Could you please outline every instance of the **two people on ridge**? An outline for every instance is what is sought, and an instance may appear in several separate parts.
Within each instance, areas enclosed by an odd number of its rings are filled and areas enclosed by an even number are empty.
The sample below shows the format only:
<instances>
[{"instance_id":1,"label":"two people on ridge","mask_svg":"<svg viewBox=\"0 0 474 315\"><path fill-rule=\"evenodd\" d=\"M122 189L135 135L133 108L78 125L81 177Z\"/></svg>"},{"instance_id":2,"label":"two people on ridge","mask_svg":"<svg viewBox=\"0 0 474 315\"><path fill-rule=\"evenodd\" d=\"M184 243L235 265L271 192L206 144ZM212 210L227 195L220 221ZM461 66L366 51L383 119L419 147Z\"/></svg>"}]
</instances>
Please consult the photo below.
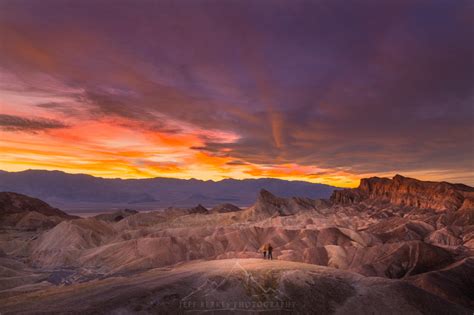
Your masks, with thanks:
<instances>
[{"instance_id":1,"label":"two people on ridge","mask_svg":"<svg viewBox=\"0 0 474 315\"><path fill-rule=\"evenodd\" d=\"M272 260L273 258L272 254L273 248L270 243L266 243L268 244L265 244L260 247L260 251L263 252L263 258L266 259Z\"/></svg>"}]
</instances>

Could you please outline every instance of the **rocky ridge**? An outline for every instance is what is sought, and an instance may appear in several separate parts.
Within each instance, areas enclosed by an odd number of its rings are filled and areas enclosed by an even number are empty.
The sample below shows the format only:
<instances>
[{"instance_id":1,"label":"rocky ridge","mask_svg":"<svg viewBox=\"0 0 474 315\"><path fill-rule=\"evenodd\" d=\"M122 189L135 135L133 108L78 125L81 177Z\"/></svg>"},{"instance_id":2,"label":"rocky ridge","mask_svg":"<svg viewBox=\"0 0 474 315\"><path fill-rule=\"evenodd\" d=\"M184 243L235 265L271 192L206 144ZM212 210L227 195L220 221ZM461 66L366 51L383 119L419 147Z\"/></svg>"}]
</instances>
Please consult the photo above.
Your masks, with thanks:
<instances>
[{"instance_id":1,"label":"rocky ridge","mask_svg":"<svg viewBox=\"0 0 474 315\"><path fill-rule=\"evenodd\" d=\"M436 182L422 181L397 175L393 179L373 177L366 179L362 179L358 188L352 189L336 190L330 198L333 203L348 204L362 202L384 202L396 205L426 209L432 209L441 211L450 210L454 211L463 208L472 208L474 201L474 188L460 184L453 184L445 182Z\"/></svg>"}]
</instances>

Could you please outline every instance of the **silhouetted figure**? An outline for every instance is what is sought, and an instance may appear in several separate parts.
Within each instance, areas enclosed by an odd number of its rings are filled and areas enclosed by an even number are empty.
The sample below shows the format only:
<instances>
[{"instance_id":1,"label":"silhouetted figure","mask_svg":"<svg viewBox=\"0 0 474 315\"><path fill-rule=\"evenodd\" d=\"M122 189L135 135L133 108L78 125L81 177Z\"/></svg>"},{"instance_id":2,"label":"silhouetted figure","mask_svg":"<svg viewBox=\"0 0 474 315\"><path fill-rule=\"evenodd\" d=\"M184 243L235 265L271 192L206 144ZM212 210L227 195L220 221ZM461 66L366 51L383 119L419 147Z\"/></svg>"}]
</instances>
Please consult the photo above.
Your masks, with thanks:
<instances>
[{"instance_id":1,"label":"silhouetted figure","mask_svg":"<svg viewBox=\"0 0 474 315\"><path fill-rule=\"evenodd\" d=\"M270 243L267 245L267 249L268 255L267 254L268 259L272 260L273 259L272 254L273 247L272 247Z\"/></svg>"},{"instance_id":2,"label":"silhouetted figure","mask_svg":"<svg viewBox=\"0 0 474 315\"><path fill-rule=\"evenodd\" d=\"M268 252L267 244L265 244L261 246L260 251L264 252L263 253L263 258L266 259L267 257L267 250Z\"/></svg>"}]
</instances>

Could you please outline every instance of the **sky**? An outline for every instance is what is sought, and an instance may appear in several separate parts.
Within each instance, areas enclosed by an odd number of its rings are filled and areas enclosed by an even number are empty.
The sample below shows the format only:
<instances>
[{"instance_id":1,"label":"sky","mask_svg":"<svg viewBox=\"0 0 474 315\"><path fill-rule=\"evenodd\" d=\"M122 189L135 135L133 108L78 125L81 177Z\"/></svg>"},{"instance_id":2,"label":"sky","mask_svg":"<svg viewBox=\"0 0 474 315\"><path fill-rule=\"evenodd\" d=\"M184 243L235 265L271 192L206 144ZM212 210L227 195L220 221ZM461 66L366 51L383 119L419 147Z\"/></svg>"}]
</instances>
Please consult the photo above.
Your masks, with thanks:
<instances>
[{"instance_id":1,"label":"sky","mask_svg":"<svg viewBox=\"0 0 474 315\"><path fill-rule=\"evenodd\" d=\"M105 177L135 178L164 177L209 179L269 177L322 183L343 187L356 187L361 177L401 174L425 180L443 180L474 185L474 46L473 5L471 1L406 0L316 0L310 1L248 0L136 0L80 0L0 0L0 169L10 171L33 169L59 170Z\"/></svg>"}]
</instances>

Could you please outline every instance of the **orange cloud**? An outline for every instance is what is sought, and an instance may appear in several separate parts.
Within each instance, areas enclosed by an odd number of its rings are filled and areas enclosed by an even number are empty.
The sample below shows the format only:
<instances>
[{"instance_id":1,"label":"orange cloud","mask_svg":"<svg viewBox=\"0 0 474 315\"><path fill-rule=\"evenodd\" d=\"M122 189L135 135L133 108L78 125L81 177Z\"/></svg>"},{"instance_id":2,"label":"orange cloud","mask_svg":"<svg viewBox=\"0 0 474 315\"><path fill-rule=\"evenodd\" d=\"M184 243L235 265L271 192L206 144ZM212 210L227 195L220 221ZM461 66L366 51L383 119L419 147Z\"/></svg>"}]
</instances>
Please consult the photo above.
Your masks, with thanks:
<instances>
[{"instance_id":1,"label":"orange cloud","mask_svg":"<svg viewBox=\"0 0 474 315\"><path fill-rule=\"evenodd\" d=\"M203 132L198 130L194 134L166 133L147 131L138 132L131 127L112 121L90 121L75 125L69 128L33 134L27 133L15 133L13 138L12 133L0 132L0 148L3 154L0 158L0 169L15 171L31 168L52 170L59 169L74 173L84 173L105 177L140 178L163 176L181 178L194 178L219 180L225 178L271 177L292 180L303 180L343 186L356 186L357 180L353 175L346 173L328 176L315 176L315 167L296 165L298 164L260 165L250 163L232 164L235 159L231 150L222 149L222 154L211 154L192 149L191 146L202 145L202 141L199 135ZM218 139L236 139L236 137L218 133L206 132L207 138L213 135Z\"/></svg>"}]
</instances>

